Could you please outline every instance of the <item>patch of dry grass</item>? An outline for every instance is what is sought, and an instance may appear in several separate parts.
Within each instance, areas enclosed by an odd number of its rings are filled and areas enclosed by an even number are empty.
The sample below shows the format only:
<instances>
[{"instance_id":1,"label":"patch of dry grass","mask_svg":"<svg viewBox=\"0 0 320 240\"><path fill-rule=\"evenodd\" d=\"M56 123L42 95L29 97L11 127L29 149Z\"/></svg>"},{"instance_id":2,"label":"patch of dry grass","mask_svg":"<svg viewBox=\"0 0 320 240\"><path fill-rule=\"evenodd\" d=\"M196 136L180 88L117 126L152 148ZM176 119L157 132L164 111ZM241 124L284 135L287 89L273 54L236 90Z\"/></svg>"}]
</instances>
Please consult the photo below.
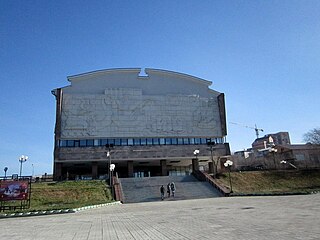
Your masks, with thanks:
<instances>
[{"instance_id":1,"label":"patch of dry grass","mask_svg":"<svg viewBox=\"0 0 320 240\"><path fill-rule=\"evenodd\" d=\"M233 188L234 193L299 193L305 192L320 191L320 170L314 170L312 171L264 171L232 172L231 177ZM218 180L223 186L229 187L229 178L227 173L222 175Z\"/></svg>"},{"instance_id":2,"label":"patch of dry grass","mask_svg":"<svg viewBox=\"0 0 320 240\"><path fill-rule=\"evenodd\" d=\"M66 182L40 183L32 183L31 204L31 208L27 210L43 210L62 209L73 208L110 202L111 200L111 195L108 187L104 181L70 181Z\"/></svg>"}]
</instances>

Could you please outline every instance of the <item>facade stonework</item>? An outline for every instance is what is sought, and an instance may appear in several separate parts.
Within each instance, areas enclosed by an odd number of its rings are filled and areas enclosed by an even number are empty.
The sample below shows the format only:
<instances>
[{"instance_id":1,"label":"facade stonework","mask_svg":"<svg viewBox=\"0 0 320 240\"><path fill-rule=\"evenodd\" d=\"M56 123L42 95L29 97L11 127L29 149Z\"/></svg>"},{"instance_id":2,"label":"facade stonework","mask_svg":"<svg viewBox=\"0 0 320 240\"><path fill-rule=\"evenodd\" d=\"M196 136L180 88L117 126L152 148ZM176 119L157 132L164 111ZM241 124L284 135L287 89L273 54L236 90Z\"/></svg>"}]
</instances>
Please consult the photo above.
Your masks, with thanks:
<instances>
[{"instance_id":1,"label":"facade stonework","mask_svg":"<svg viewBox=\"0 0 320 240\"><path fill-rule=\"evenodd\" d=\"M108 172L108 164L110 160L116 165L116 171L122 176L136 176L142 173L150 175L184 174L192 171L193 149L201 149L197 160L204 168L211 159L211 150L206 146L208 142L216 142L213 150L215 158L229 153L229 145L225 143L226 129L226 122L224 94L210 89L211 82L188 75L164 70L150 69L145 69L146 75L140 76L141 69L111 69L86 73L68 77L71 85L51 91L56 96L56 116L54 162L54 175L55 179L74 178L83 176L95 178L106 176ZM113 145L111 152L111 160L107 157L105 144Z\"/></svg>"}]
</instances>

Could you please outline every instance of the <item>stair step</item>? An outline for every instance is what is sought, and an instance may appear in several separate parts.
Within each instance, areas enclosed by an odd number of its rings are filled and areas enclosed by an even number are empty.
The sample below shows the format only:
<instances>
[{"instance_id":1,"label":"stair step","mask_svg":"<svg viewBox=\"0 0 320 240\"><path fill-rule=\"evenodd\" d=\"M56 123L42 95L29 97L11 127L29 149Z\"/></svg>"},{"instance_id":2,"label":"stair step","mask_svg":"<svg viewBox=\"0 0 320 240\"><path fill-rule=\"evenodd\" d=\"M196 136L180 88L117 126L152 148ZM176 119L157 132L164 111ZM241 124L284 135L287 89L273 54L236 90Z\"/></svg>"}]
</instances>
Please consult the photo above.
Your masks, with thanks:
<instances>
[{"instance_id":1,"label":"stair step","mask_svg":"<svg viewBox=\"0 0 320 240\"><path fill-rule=\"evenodd\" d=\"M167 198L164 200L172 200L193 199L202 198L219 197L222 195L207 182L201 182L189 174L188 176L172 176L156 177L134 178L121 178L120 181L123 189L124 197L124 202L127 203L137 202L156 201L160 201L160 188L163 184L166 192L166 187L169 182L174 182L176 187L176 193L174 198Z\"/></svg>"}]
</instances>

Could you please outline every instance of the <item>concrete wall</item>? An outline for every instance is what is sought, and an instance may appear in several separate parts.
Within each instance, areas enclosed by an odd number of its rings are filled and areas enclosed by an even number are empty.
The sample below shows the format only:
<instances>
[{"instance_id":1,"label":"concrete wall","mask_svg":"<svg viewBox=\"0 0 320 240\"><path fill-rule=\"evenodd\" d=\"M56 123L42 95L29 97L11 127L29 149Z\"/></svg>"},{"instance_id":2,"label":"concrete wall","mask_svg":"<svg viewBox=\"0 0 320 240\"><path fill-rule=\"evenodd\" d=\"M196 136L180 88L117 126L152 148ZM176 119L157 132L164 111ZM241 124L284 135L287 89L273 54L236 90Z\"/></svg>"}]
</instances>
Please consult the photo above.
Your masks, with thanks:
<instances>
[{"instance_id":1,"label":"concrete wall","mask_svg":"<svg viewBox=\"0 0 320 240\"><path fill-rule=\"evenodd\" d=\"M222 137L226 135L225 122L224 101L218 100L219 95L221 100L221 94L208 88L211 82L187 75L160 70L146 70L150 74L146 77L138 77L140 69L124 69L122 70L108 70L69 77L72 86L63 88L63 94L61 120L61 139L79 139L87 137L96 138L131 137Z\"/></svg>"}]
</instances>

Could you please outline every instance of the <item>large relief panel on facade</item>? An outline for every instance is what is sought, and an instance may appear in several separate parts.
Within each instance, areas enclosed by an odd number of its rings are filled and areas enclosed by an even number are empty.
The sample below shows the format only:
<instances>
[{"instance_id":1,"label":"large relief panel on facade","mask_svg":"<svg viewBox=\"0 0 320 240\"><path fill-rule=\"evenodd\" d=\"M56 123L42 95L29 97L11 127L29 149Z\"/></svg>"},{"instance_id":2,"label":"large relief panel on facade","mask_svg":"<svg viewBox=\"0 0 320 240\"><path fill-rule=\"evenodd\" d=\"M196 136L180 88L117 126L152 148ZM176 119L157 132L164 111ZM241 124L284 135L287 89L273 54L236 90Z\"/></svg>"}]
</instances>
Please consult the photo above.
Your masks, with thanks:
<instances>
[{"instance_id":1,"label":"large relief panel on facade","mask_svg":"<svg viewBox=\"0 0 320 240\"><path fill-rule=\"evenodd\" d=\"M218 106L216 98L209 99L196 96L171 95L167 96L146 96L138 89L106 89L103 95L77 95L63 94L62 119L62 138L69 138L98 137L102 138L113 137L140 137L183 136L221 136L221 130Z\"/></svg>"}]
</instances>

